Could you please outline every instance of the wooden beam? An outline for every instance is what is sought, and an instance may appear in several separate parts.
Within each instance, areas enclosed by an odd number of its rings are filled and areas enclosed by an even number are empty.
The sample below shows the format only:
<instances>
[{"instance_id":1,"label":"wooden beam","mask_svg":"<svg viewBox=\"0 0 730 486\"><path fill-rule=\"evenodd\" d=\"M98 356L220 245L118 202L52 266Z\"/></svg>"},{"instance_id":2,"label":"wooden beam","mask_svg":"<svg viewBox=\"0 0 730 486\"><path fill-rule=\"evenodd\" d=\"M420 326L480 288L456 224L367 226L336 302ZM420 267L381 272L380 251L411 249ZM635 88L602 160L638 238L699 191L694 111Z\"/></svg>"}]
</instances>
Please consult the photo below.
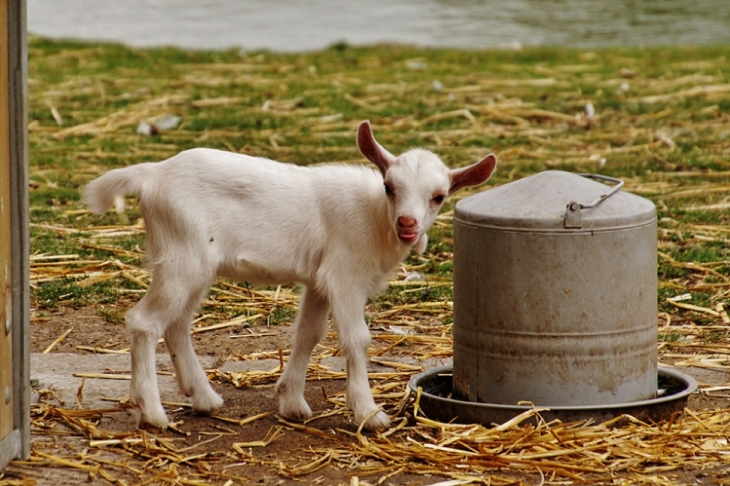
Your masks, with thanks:
<instances>
[{"instance_id":1,"label":"wooden beam","mask_svg":"<svg viewBox=\"0 0 730 486\"><path fill-rule=\"evenodd\" d=\"M0 35L0 440L14 430L13 387L13 370L12 333L6 332L6 324L12 320L12 270L11 225L10 152L9 65L9 40L7 35ZM0 0L0 33L6 34L8 23L8 0Z\"/></svg>"},{"instance_id":2,"label":"wooden beam","mask_svg":"<svg viewBox=\"0 0 730 486\"><path fill-rule=\"evenodd\" d=\"M29 220L28 115L27 59L26 0L2 0L7 6L7 27L8 89L9 149L11 214L10 219L11 232L12 314L13 397L14 430L0 445L0 456L4 452L15 458L26 459L30 458L30 324L29 320L30 310L29 258L30 243Z\"/></svg>"}]
</instances>

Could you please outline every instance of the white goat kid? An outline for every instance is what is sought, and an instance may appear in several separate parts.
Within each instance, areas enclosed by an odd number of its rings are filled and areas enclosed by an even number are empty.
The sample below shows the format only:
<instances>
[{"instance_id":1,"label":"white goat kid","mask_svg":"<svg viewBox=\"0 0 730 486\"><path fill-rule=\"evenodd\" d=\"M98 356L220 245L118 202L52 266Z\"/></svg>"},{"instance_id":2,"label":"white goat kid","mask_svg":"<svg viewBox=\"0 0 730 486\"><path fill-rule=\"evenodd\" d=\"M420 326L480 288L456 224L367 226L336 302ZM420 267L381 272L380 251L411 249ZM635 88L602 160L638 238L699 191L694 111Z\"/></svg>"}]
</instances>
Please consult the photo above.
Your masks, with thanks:
<instances>
[{"instance_id":1,"label":"white goat kid","mask_svg":"<svg viewBox=\"0 0 730 486\"><path fill-rule=\"evenodd\" d=\"M152 274L151 286L138 305L127 313L126 320L131 339L132 370L131 401L141 412L140 422L163 428L169 423L161 403L156 376L155 353L160 336L166 340L181 391L191 398L194 411L211 414L222 406L223 400L211 387L193 349L189 332L193 315L216 276L262 284L301 282L303 289L291 357L276 387L281 415L302 421L313 413L304 398L305 377L312 350L325 334L330 308L347 368L346 398L357 422L374 431L389 426L389 417L374 403L367 376L367 350L371 338L363 316L367 298L383 288L389 274L406 256L414 244L420 253L426 248L427 233L446 197L462 187L480 184L488 179L497 163L494 154L467 168L449 170L434 153L416 148L396 157L377 144L367 120L358 127L357 144L363 155L377 166L379 172L363 166L331 166L304 167L210 149L189 149L163 162L140 164L107 172L84 188L84 198L94 213L101 214L126 195L137 195L147 231L147 251Z\"/></svg>"}]
</instances>

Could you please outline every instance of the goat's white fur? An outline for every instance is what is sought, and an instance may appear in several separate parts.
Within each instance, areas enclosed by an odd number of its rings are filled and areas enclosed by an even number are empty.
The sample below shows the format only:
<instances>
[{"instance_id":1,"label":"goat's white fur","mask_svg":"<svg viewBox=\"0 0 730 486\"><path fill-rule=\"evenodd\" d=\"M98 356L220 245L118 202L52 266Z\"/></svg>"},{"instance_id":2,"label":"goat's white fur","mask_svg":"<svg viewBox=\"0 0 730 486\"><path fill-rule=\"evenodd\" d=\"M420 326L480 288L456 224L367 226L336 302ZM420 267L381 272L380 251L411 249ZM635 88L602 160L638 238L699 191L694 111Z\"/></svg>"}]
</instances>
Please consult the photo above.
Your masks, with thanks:
<instances>
[{"instance_id":1,"label":"goat's white fur","mask_svg":"<svg viewBox=\"0 0 730 486\"><path fill-rule=\"evenodd\" d=\"M414 243L421 252L426 248L426 231L430 228L445 197L464 186L480 184L490 177L497 159L492 155L469 167L450 171L434 153L417 148L395 157L376 142L367 121L358 128L358 148L380 171L363 166L339 165L304 167L210 149L190 149L160 163L144 163L108 172L85 186L84 199L96 215L105 212L124 195L137 195L147 231L147 251L152 274L151 286L143 298L126 316L132 355L131 401L141 410L141 422L164 428L169 423L160 401L155 369L155 354L158 338L165 337L181 391L191 397L194 410L206 413L217 411L224 401L211 387L195 355L189 334L192 317L216 275L259 284L302 283L303 287L291 358L276 386L280 413L287 418L303 420L312 415L304 396L305 375L312 350L325 334L330 308L347 368L346 400L358 424L366 419L365 428L377 430L389 426L389 417L374 403L367 377L367 350L371 338L363 316L367 298L384 287L388 275L407 255Z\"/></svg>"}]
</instances>

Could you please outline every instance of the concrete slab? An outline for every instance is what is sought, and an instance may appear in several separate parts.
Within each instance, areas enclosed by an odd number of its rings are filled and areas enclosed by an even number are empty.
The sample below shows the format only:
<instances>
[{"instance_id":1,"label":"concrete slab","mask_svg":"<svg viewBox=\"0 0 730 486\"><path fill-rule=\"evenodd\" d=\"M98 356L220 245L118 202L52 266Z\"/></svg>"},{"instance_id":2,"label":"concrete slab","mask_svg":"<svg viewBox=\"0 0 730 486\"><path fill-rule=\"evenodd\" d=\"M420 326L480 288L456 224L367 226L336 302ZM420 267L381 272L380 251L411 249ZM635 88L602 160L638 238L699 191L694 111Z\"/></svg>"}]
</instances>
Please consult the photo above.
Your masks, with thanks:
<instances>
[{"instance_id":1,"label":"concrete slab","mask_svg":"<svg viewBox=\"0 0 730 486\"><path fill-rule=\"evenodd\" d=\"M76 408L77 393L82 383L84 374L118 374L129 375L131 371L131 355L103 354L43 353L31 353L31 379L38 380L39 384L33 388L45 388L53 390L57 397L64 402L66 407ZM107 408L114 406L113 402L103 399L108 398L117 400L126 397L129 393L129 379L107 379L87 377L82 391L83 397L81 405L84 409ZM168 357L163 355L157 357L158 370L169 370L164 374L157 374L161 397L165 401L182 402L186 399L178 392L176 383L171 373L172 365ZM213 367L217 361L215 357L203 356L199 358L204 367Z\"/></svg>"},{"instance_id":2,"label":"concrete slab","mask_svg":"<svg viewBox=\"0 0 730 486\"><path fill-rule=\"evenodd\" d=\"M39 382L34 388L49 388L70 408L76 408L77 394L83 380L83 375L98 374L109 375L113 374L126 375L116 379L87 377L82 391L83 397L81 404L84 409L108 408L114 404L110 399L119 400L129 395L129 381L128 376L131 372L131 355L103 354L43 353L31 353L31 377ZM186 398L178 392L176 383L172 375L172 365L167 355L157 355L158 379L162 401L185 402ZM279 361L275 359L264 359L256 361L235 361L224 363L219 369L228 372L255 371L268 371L279 367ZM422 363L414 358L388 357L383 360L428 368L450 364L451 360L433 359ZM321 364L335 371L345 371L345 360L342 356L323 359ZM213 368L218 358L208 356L199 356L200 361L205 368ZM368 368L372 372L393 371L392 367L382 365L371 361Z\"/></svg>"},{"instance_id":3,"label":"concrete slab","mask_svg":"<svg viewBox=\"0 0 730 486\"><path fill-rule=\"evenodd\" d=\"M130 355L54 353L45 354L31 353L31 377L40 383L33 388L50 388L67 408L78 408L77 393L82 382L84 374L114 374L129 375L131 371L131 359ZM114 407L114 402L129 395L129 380L127 376L120 379L111 379L87 377L83 388L82 409L100 409ZM170 402L187 402L187 398L178 393L177 385L172 375L172 365L167 355L157 355L158 379L162 400ZM279 367L279 359L263 359L256 361L229 361L218 367L223 371L230 372L253 371L269 371ZM729 382L727 372L692 368L678 367L677 370L692 376L704 385L725 385ZM383 357L382 361L399 362L428 369L451 364L451 359L432 359L422 362L410 357ZM345 359L339 356L323 359L320 363L334 371L345 371ZM394 371L393 367L370 361L368 366L370 372L383 372ZM209 369L215 367L218 358L209 356L199 356L202 366Z\"/></svg>"},{"instance_id":4,"label":"concrete slab","mask_svg":"<svg viewBox=\"0 0 730 486\"><path fill-rule=\"evenodd\" d=\"M227 362L220 366L221 371L230 372L257 371L268 371L279 367L279 360L275 359L263 359L256 361L237 361ZM420 366L425 369L453 364L452 359L432 358L424 361L420 361L412 357L383 357L381 361L395 362L415 366ZM334 372L344 372L346 367L345 358L340 356L321 359L320 364L328 368ZM368 367L369 372L382 372L393 371L393 367L377 363L378 357L375 361L369 360Z\"/></svg>"}]
</instances>

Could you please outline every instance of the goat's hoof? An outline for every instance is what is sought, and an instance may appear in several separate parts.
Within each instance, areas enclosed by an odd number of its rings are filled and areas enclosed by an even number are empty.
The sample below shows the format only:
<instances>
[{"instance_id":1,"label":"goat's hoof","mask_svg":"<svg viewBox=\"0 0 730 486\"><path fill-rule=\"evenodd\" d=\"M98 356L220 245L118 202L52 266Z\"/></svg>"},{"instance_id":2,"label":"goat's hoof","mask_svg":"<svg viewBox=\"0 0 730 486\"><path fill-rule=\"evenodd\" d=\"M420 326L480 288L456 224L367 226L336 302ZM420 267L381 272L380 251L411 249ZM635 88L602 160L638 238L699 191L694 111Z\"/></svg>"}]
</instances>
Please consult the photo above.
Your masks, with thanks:
<instances>
[{"instance_id":1,"label":"goat's hoof","mask_svg":"<svg viewBox=\"0 0 730 486\"><path fill-rule=\"evenodd\" d=\"M160 416L157 414L146 414L142 412L139 419L138 426L139 429L144 429L153 428L161 430L166 430L169 424L167 417L164 413Z\"/></svg>"},{"instance_id":2,"label":"goat's hoof","mask_svg":"<svg viewBox=\"0 0 730 486\"><path fill-rule=\"evenodd\" d=\"M130 398L130 402L140 414L138 422L138 428L142 429L148 426L162 430L166 429L169 423L168 418L161 403L142 400L133 394ZM151 406L143 406L147 404L151 404Z\"/></svg>"},{"instance_id":3,"label":"goat's hoof","mask_svg":"<svg viewBox=\"0 0 730 486\"><path fill-rule=\"evenodd\" d=\"M287 419L299 422L302 422L308 419L312 416L312 412L310 407L306 402L302 400L302 402L297 404L293 406L280 403L279 410L280 415L281 415Z\"/></svg>"},{"instance_id":4,"label":"goat's hoof","mask_svg":"<svg viewBox=\"0 0 730 486\"><path fill-rule=\"evenodd\" d=\"M390 424L390 419L387 414L380 410L379 412L367 419L363 425L363 428L370 431L382 431L388 428ZM364 416L362 419L358 421L359 425L365 418Z\"/></svg>"},{"instance_id":5,"label":"goat's hoof","mask_svg":"<svg viewBox=\"0 0 730 486\"><path fill-rule=\"evenodd\" d=\"M212 415L217 414L224 402L223 398L219 395L211 390L210 393L203 397L198 394L193 394L192 407L196 413L204 415Z\"/></svg>"}]
</instances>

